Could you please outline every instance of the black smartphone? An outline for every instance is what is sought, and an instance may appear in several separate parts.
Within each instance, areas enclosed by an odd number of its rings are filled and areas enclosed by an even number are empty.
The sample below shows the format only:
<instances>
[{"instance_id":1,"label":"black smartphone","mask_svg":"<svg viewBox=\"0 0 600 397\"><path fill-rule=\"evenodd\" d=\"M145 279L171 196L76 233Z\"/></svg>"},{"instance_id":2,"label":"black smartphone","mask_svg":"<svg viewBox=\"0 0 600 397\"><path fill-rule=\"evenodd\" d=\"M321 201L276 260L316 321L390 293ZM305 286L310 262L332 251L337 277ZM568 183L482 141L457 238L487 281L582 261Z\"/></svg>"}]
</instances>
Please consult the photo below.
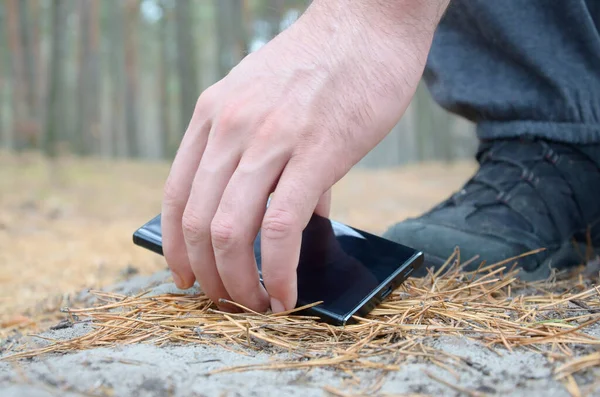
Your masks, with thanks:
<instances>
[{"instance_id":1,"label":"black smartphone","mask_svg":"<svg viewBox=\"0 0 600 397\"><path fill-rule=\"evenodd\" d=\"M314 214L303 232L299 262L297 268L298 307L318 302L322 303L304 310L298 314L317 316L325 322L337 325L343 325L355 322L353 315L365 316L410 276L412 272L423 264L423 253L378 236ZM134 232L133 237L134 243L163 256L160 214ZM255 257L262 283L261 236L259 232L254 242Z\"/></svg>"}]
</instances>

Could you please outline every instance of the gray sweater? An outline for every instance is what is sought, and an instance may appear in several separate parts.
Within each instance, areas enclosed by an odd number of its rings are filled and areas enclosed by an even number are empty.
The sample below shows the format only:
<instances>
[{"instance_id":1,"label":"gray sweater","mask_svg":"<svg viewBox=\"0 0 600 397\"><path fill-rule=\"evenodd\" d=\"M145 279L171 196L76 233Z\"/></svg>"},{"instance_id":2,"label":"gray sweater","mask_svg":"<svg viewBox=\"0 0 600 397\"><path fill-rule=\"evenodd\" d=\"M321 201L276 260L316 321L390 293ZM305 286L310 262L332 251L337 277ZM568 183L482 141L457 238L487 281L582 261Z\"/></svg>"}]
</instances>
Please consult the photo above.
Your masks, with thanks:
<instances>
[{"instance_id":1,"label":"gray sweater","mask_svg":"<svg viewBox=\"0 0 600 397\"><path fill-rule=\"evenodd\" d=\"M537 136L574 143L600 143L600 0L452 0L435 34L424 77L435 100L443 107L476 122L478 135L482 139L491 138Z\"/></svg>"}]
</instances>

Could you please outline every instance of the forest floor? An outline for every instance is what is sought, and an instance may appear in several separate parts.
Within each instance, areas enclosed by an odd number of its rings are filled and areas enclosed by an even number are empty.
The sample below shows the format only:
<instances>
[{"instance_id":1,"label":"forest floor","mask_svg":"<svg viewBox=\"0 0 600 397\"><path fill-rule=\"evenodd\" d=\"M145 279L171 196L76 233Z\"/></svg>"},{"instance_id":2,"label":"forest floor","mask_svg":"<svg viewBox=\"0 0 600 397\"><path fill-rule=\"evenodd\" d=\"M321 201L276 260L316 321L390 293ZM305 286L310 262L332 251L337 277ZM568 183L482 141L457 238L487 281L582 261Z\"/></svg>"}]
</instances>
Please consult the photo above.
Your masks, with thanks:
<instances>
[{"instance_id":1,"label":"forest floor","mask_svg":"<svg viewBox=\"0 0 600 397\"><path fill-rule=\"evenodd\" d=\"M535 396L590 395L600 391L598 380L600 328L596 323L600 310L596 308L597 294L589 292L590 283L580 279L546 299L552 307L544 321L552 319L558 326L539 328L539 322L517 324L515 334L503 335L504 325L498 325L500 346L495 348L456 330L463 321L451 314L443 319L428 317L428 325L453 332L403 334L408 342L420 337L418 343L391 351L379 361L326 355L305 367L285 365L278 368L273 360L290 360L291 349L275 349L268 341L285 340L289 346L310 342L310 326L303 336L271 336L250 347L250 331L228 330L215 339L198 339L196 343L177 343L177 337L159 345L125 335L120 343L94 332L102 330L134 327L110 324L99 314L101 301L120 302L149 289L154 296L140 306L149 307L159 301L171 307L170 292L185 293L173 289L163 258L133 245L131 237L133 231L160 211L162 185L169 170L166 163L105 161L63 158L52 164L34 155L15 157L3 153L0 157L0 395L186 396L259 395L352 395L356 393L391 395L522 395ZM377 234L393 223L426 210L460 186L475 168L471 162L451 164L431 163L381 170L354 170L334 187L331 218ZM498 300L497 292L509 290L495 321L517 321L512 314L511 280L500 278L497 290L484 295ZM521 335L532 330L549 342L538 350L528 348ZM78 318L60 312L63 307L91 307ZM208 373L228 366L259 366L239 372ZM383 325L373 322L366 338L364 344L373 340ZM443 357L458 356L468 365L449 365ZM335 339L353 338L342 330L328 330ZM109 291L119 295L89 295L89 289ZM153 319L141 321L139 313L127 321L150 325ZM150 335L158 329L174 331L171 325L152 325ZM392 340L378 340L379 351L393 345ZM471 280L467 285L469 293L483 287ZM210 321L222 321L224 315L212 312ZM419 331L425 308L412 327ZM246 333L248 346L235 350ZM15 353L27 358L3 361ZM572 299L561 300L567 289ZM180 342L193 337L180 334ZM458 290L448 282L449 293ZM447 297L434 305L451 302ZM554 304L572 305L561 309ZM241 326L239 320L227 323ZM488 316L483 310L475 315ZM204 320L209 312L201 312Z\"/></svg>"}]
</instances>

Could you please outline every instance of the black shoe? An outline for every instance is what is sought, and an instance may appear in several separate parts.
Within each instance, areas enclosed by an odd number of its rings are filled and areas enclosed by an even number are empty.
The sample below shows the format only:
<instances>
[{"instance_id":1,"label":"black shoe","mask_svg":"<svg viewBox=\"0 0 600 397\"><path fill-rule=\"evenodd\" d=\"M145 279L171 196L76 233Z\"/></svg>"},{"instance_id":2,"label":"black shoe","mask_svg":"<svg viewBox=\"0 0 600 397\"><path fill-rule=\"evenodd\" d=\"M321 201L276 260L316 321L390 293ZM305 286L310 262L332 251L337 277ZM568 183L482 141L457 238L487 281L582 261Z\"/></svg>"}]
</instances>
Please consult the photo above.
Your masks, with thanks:
<instances>
[{"instance_id":1,"label":"black shoe","mask_svg":"<svg viewBox=\"0 0 600 397\"><path fill-rule=\"evenodd\" d=\"M534 280L549 277L552 268L559 270L585 263L590 248L600 248L600 145L571 145L541 140L497 140L481 143L477 156L480 168L461 190L420 217L408 219L393 226L384 234L386 238L423 251L426 258L426 267L438 267L459 247L462 261L478 255L479 259L464 268L468 271L477 268L483 260L491 264L539 249L545 249L536 254L526 256L518 260L521 280Z\"/></svg>"}]
</instances>

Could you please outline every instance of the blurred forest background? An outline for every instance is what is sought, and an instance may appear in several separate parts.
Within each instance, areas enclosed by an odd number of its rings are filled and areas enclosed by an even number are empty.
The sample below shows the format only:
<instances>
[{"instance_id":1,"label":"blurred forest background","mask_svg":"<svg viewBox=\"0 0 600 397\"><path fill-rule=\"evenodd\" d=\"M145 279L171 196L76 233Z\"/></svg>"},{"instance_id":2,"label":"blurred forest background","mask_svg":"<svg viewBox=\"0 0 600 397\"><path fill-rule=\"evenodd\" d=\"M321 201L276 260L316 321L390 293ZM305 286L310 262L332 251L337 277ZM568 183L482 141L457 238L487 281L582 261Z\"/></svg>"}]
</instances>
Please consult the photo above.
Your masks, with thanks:
<instances>
[{"instance_id":1,"label":"blurred forest background","mask_svg":"<svg viewBox=\"0 0 600 397\"><path fill-rule=\"evenodd\" d=\"M100 288L137 273L149 275L166 267L162 258L131 243L132 232L160 211L163 185L174 155L201 92L221 78L248 53L256 50L295 21L308 6L309 0L0 0L0 333L41 323L35 312L52 313L45 321L54 321L65 296L85 288ZM433 102L422 84L410 107L393 131L347 176L334 187L332 218L374 233L383 232L390 223L419 214L458 188L473 170L473 161L454 161L472 156L476 143L472 125L445 112Z\"/></svg>"},{"instance_id":2,"label":"blurred forest background","mask_svg":"<svg viewBox=\"0 0 600 397\"><path fill-rule=\"evenodd\" d=\"M169 159L173 157L198 97L203 90L221 78L248 53L256 50L296 20L309 4L310 0L3 0L0 4L0 147L13 152L40 151L50 157L67 154L108 158ZM433 103L425 87L421 85L408 111L389 136L362 161L359 166L384 167L431 160L449 161L472 156L476 143L472 124L449 114Z\"/></svg>"}]
</instances>

